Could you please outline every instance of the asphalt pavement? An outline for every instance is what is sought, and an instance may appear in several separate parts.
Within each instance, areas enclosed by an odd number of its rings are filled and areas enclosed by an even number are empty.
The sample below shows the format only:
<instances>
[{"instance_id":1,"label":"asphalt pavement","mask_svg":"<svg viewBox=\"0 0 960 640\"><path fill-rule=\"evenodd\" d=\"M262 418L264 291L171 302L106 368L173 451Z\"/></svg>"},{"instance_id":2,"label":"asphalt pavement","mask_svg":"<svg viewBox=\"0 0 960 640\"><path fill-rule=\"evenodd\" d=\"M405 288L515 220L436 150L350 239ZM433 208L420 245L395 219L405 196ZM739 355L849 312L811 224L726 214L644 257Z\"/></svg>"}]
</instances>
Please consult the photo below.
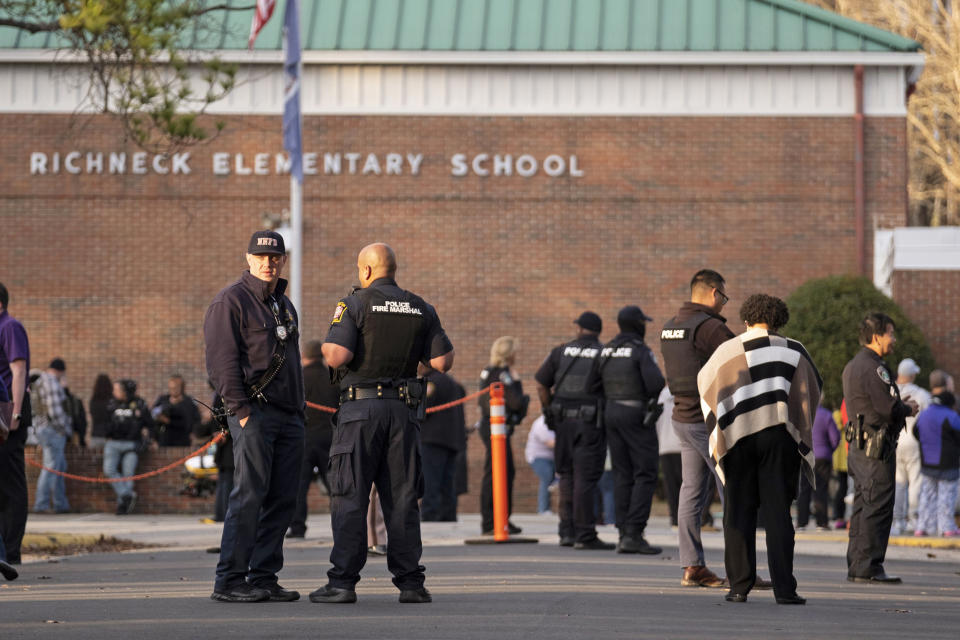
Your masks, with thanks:
<instances>
[{"instance_id":1,"label":"asphalt pavement","mask_svg":"<svg viewBox=\"0 0 960 640\"><path fill-rule=\"evenodd\" d=\"M648 529L648 540L665 548L660 556L632 556L599 551L580 551L557 546L555 517L517 514L512 520L539 544L463 545L479 532L479 517L465 514L458 523L424 523L424 562L433 604L400 604L383 557L370 557L357 589L359 603L342 605L311 604L305 594L324 584L331 542L328 515L310 516L307 539L287 541L281 585L301 591L303 598L295 603L225 604L209 600L216 557L207 550L219 543L220 526L204 524L192 516L116 516L100 514L70 514L30 517L29 532L101 533L160 546L137 551L54 558L26 558L19 580L0 585L0 638L128 639L225 637L238 638L501 638L539 639L748 637L753 638L960 638L960 552L950 540L926 540L932 547L915 547L913 539L893 540L885 568L905 578L903 585L876 585L846 582L844 568L845 532L798 533L796 567L799 593L809 599L806 606L776 605L770 591L752 592L746 604L725 603L723 590L681 587L675 535L664 518L654 518ZM722 533L704 533L708 565L722 573ZM600 527L600 537L615 540L613 527ZM758 558L765 576L765 554Z\"/></svg>"}]
</instances>

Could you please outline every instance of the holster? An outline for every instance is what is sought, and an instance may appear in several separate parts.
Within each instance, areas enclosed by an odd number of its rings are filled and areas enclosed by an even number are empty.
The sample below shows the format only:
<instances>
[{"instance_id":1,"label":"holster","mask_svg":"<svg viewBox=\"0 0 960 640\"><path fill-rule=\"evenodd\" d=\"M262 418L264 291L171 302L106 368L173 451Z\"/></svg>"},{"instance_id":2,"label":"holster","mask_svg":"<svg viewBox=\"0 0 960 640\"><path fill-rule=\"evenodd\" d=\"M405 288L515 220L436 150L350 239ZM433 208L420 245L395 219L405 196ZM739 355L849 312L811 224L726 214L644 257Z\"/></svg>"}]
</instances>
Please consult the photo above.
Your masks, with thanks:
<instances>
[{"instance_id":1,"label":"holster","mask_svg":"<svg viewBox=\"0 0 960 640\"><path fill-rule=\"evenodd\" d=\"M405 389L404 398L407 405L410 409L415 411L416 418L420 421L424 420L426 415L426 404L425 399L426 385L423 378L408 379L404 384Z\"/></svg>"},{"instance_id":2,"label":"holster","mask_svg":"<svg viewBox=\"0 0 960 640\"><path fill-rule=\"evenodd\" d=\"M861 447L865 457L872 459L884 459L889 452L890 440L887 436L887 430L883 427L876 428L866 427L862 431L862 439L863 443Z\"/></svg>"},{"instance_id":3,"label":"holster","mask_svg":"<svg viewBox=\"0 0 960 640\"><path fill-rule=\"evenodd\" d=\"M649 398L646 403L645 410L646 412L644 416L643 425L644 428L650 428L654 427L662 414L664 410L663 404L659 403L656 398Z\"/></svg>"}]
</instances>

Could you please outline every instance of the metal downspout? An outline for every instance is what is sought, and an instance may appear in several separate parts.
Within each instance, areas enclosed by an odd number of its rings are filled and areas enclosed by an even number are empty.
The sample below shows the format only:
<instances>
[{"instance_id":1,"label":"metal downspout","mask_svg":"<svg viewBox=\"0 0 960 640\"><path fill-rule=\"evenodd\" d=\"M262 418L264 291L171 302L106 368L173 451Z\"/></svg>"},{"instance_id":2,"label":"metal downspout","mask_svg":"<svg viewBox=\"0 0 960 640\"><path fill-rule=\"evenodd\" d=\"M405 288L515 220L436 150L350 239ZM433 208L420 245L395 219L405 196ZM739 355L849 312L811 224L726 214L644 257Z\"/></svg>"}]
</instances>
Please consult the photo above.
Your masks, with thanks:
<instances>
[{"instance_id":1,"label":"metal downspout","mask_svg":"<svg viewBox=\"0 0 960 640\"><path fill-rule=\"evenodd\" d=\"M868 276L866 268L865 225L865 194L864 165L864 122L863 99L863 65L854 65L855 93L855 114L854 118L855 136L855 192L854 197L857 255L857 273L862 276Z\"/></svg>"}]
</instances>

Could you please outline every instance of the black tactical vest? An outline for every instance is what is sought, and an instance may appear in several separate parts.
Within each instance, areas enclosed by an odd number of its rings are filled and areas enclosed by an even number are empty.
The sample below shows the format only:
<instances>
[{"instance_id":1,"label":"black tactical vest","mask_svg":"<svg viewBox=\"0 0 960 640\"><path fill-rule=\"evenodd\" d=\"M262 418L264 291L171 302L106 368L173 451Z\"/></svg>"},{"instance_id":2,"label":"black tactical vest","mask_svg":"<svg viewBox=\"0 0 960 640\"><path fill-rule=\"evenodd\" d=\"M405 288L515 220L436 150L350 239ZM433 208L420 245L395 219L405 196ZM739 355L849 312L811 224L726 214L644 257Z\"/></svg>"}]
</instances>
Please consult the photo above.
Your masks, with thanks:
<instances>
[{"instance_id":1,"label":"black tactical vest","mask_svg":"<svg viewBox=\"0 0 960 640\"><path fill-rule=\"evenodd\" d=\"M697 328L712 316L704 312L698 312L680 323L674 317L666 323L661 332L661 352L663 357L667 383L671 392L675 396L699 397L697 383L697 375L709 357L698 353L694 347L694 338Z\"/></svg>"},{"instance_id":2,"label":"black tactical vest","mask_svg":"<svg viewBox=\"0 0 960 640\"><path fill-rule=\"evenodd\" d=\"M641 370L636 366L634 358L640 350L646 348L641 341L635 338L626 340L616 340L607 344L601 352L600 373L606 398L613 400L639 400L643 401L647 399Z\"/></svg>"},{"instance_id":3,"label":"black tactical vest","mask_svg":"<svg viewBox=\"0 0 960 640\"><path fill-rule=\"evenodd\" d=\"M594 363L602 347L599 342L583 344L583 341L574 341L563 346L561 353L561 358L557 371L557 384L554 395L560 401L581 400L594 400L596 395L591 393L588 387Z\"/></svg>"},{"instance_id":4,"label":"black tactical vest","mask_svg":"<svg viewBox=\"0 0 960 640\"><path fill-rule=\"evenodd\" d=\"M341 379L341 388L356 384L368 384L374 382L397 382L416 377L417 365L425 350L427 322L423 315L426 311L426 304L417 296L407 291L385 291L380 287L372 286L356 291L353 295L360 299L362 323L355 353L351 361L345 365L346 372Z\"/></svg>"}]
</instances>

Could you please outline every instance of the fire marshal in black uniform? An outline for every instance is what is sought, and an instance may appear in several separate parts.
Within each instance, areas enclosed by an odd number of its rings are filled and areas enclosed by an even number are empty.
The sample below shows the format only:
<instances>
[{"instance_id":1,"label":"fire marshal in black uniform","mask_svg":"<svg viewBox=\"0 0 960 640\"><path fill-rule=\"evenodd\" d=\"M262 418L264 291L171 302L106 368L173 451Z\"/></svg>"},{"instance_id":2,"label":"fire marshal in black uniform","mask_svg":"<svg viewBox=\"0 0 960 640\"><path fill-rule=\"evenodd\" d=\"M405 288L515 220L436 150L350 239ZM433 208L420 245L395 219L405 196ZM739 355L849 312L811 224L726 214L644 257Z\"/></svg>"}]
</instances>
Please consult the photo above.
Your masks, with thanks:
<instances>
[{"instance_id":1,"label":"fire marshal in black uniform","mask_svg":"<svg viewBox=\"0 0 960 640\"><path fill-rule=\"evenodd\" d=\"M894 376L882 357L891 354L896 341L894 320L882 313L868 313L860 323L858 340L863 347L845 367L842 376L843 391L849 421L844 432L849 444L848 469L855 482L853 507L849 527L849 538L847 554L848 580L858 582L899 583L902 579L887 574L883 565L892 523L895 492L896 454L897 439L907 417L916 414L917 405L911 401L905 403L901 400Z\"/></svg>"},{"instance_id":2,"label":"fire marshal in black uniform","mask_svg":"<svg viewBox=\"0 0 960 640\"><path fill-rule=\"evenodd\" d=\"M356 602L355 587L367 557L366 517L372 483L378 488L388 534L387 564L403 603L431 602L431 595L424 587L424 568L420 563L422 548L418 500L423 494L419 430L425 407L425 383L417 375L418 363L445 373L453 364L453 348L433 307L415 294L400 288L394 280L397 268L396 255L388 245L379 243L366 246L357 257L360 288L338 302L322 351L340 389L340 407L336 417L327 478L330 487L332 528L334 541L327 584L309 595L312 602L345 603Z\"/></svg>"},{"instance_id":3,"label":"fire marshal in black uniform","mask_svg":"<svg viewBox=\"0 0 960 640\"><path fill-rule=\"evenodd\" d=\"M616 523L620 535L617 549L619 553L657 554L663 550L648 544L643 535L649 517L658 474L659 450L656 421L663 409L656 402L665 382L651 351L644 342L646 322L652 320L636 305L621 308L617 319L620 333L603 347L598 364L598 375L601 380L605 399L604 424L613 468Z\"/></svg>"}]
</instances>

